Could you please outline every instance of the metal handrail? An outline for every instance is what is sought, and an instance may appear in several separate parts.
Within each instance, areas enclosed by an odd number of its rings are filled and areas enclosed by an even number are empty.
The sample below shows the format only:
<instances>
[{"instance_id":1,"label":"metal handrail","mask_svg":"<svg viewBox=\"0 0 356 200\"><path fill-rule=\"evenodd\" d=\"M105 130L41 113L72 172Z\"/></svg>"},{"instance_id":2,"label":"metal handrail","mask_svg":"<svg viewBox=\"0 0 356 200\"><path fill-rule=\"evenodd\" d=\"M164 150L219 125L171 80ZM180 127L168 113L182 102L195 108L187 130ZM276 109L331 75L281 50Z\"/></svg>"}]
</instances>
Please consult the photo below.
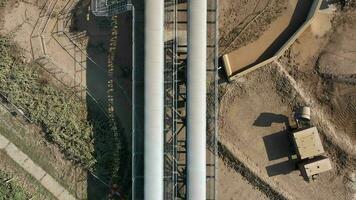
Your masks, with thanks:
<instances>
[{"instance_id":1,"label":"metal handrail","mask_svg":"<svg viewBox=\"0 0 356 200\"><path fill-rule=\"evenodd\" d=\"M95 16L101 16L105 17L112 16L132 10L132 5L130 0L119 0L116 2L111 4L107 2L109 1L107 0L92 0L91 3L91 7L92 11Z\"/></svg>"}]
</instances>

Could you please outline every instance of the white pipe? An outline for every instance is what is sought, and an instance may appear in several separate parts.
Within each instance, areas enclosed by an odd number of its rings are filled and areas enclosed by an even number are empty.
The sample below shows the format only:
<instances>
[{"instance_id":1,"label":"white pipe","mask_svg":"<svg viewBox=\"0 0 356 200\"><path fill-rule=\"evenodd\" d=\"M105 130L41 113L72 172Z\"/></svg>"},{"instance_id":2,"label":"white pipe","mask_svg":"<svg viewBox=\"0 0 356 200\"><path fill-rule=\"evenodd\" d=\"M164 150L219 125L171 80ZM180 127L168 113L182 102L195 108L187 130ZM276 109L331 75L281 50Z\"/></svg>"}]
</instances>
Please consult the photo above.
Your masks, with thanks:
<instances>
[{"instance_id":1,"label":"white pipe","mask_svg":"<svg viewBox=\"0 0 356 200\"><path fill-rule=\"evenodd\" d=\"M206 200L206 58L207 28L207 0L188 0L188 50L187 83L187 200Z\"/></svg>"},{"instance_id":2,"label":"white pipe","mask_svg":"<svg viewBox=\"0 0 356 200\"><path fill-rule=\"evenodd\" d=\"M144 87L145 91L144 120L145 120L144 125L145 136L144 141L144 200L162 200L163 198L163 146L163 111L164 103L163 105L164 76L164 58L163 54L164 46L163 37L164 15L164 0L145 0L145 60Z\"/></svg>"}]
</instances>

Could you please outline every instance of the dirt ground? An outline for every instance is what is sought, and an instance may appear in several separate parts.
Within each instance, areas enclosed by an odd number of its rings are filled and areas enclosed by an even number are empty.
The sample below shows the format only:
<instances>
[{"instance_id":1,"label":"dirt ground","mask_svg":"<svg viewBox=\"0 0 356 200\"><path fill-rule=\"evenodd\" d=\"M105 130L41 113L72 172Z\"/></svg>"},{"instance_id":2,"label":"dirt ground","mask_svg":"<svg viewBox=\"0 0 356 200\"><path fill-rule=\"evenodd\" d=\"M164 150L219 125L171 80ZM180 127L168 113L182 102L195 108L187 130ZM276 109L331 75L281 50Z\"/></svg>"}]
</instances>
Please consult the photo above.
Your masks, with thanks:
<instances>
[{"instance_id":1,"label":"dirt ground","mask_svg":"<svg viewBox=\"0 0 356 200\"><path fill-rule=\"evenodd\" d=\"M58 24L62 22L58 17L60 12L65 12L65 6L73 1L58 1L56 4L55 1L43 1L31 0L29 1L17 1L14 3L7 6L2 14L3 18L3 29L1 30L1 34L6 35L10 34L18 45L22 50L25 62L33 59L37 59L43 63L46 63L46 67L50 71L59 79L71 87L79 86L84 87L85 85L85 77L78 63L72 57L78 57L78 50L70 42L66 37L59 37L54 33L59 30Z\"/></svg>"},{"instance_id":2,"label":"dirt ground","mask_svg":"<svg viewBox=\"0 0 356 200\"><path fill-rule=\"evenodd\" d=\"M232 74L234 74L264 61L274 56L277 52L288 40L300 27L305 21L309 12L308 12L312 4L312 1L299 0L288 0L284 8L281 12L280 16L273 20L257 39L229 53L229 60L231 67ZM256 24L262 19L256 18ZM251 31L249 27L245 31Z\"/></svg>"},{"instance_id":3,"label":"dirt ground","mask_svg":"<svg viewBox=\"0 0 356 200\"><path fill-rule=\"evenodd\" d=\"M347 194L345 189L343 176L338 175L336 171L329 172L322 175L316 182L308 183L301 177L299 171L295 170L294 163L288 160L290 153L290 145L286 128L292 109L291 105L280 97L277 88L276 80L274 77L279 72L272 70L274 66L270 66L269 69L265 68L252 73L229 88L223 100L221 110L221 122L220 141L225 145L258 175L266 180L270 184L278 186L280 190L287 193L287 198L298 199L307 199L311 197L323 199L346 199ZM227 103L230 107L224 107Z\"/></svg>"},{"instance_id":4,"label":"dirt ground","mask_svg":"<svg viewBox=\"0 0 356 200\"><path fill-rule=\"evenodd\" d=\"M0 34L7 35L11 35L13 39L22 50L25 61L36 60L43 68L49 72L54 79L58 80L68 87L72 88L77 95L83 98L88 96L94 99L102 109L106 109L108 101L107 89L108 81L108 56L110 33L110 18L98 17L88 14L88 1L65 0L55 1L30 0L28 1L16 1L3 8L1 24L3 28L1 29ZM116 113L122 120L122 126L127 130L131 130L131 119L128 115L131 107L131 79L130 75L131 59L131 19L130 15L123 14L118 17L119 33L119 38L116 46L120 49L115 55L114 62L117 67L114 71L114 99L118 102L115 108Z\"/></svg>"},{"instance_id":5,"label":"dirt ground","mask_svg":"<svg viewBox=\"0 0 356 200\"><path fill-rule=\"evenodd\" d=\"M353 149L356 141L356 98L355 83L356 21L355 12L349 11L342 16L337 14L335 21L331 22L329 16L321 14L314 24L297 41L280 61L282 65L299 86L303 87L311 99L315 99L317 109L311 108L317 113L312 116L321 132L327 153L332 159L334 170L321 175L316 182L306 183L292 167L293 163L288 162L289 146L286 136L287 119L295 105L307 103L289 83L283 72L276 70L278 66L272 65L251 73L235 82L222 87L220 126L221 143L243 164L236 167L219 159L219 199L264 199L273 198L274 193L279 193L286 199L355 199L355 162L355 154L347 153L347 149ZM96 91L94 95L105 106L107 100L106 93L106 83L105 72L94 66L97 64L105 66L107 59L108 33L98 32L98 26L105 26L105 22L91 17L88 23L85 15L80 17L77 33L86 33L81 49L95 58L93 63L71 44L67 47L63 47L68 40L55 41L59 37L52 37L58 11L66 6L66 1L61 1L56 5L50 3L46 12L49 20L48 27L44 33L45 49L39 37L32 37L41 13L41 6L48 1L15 1L2 14L2 34L12 33L15 40L24 51L24 60L28 61L46 53L60 69L59 77L70 77L65 79L66 84L80 83L84 87ZM276 0L272 1L262 0L220 0L220 55L248 44L257 39L282 13L286 6L287 0ZM124 67L117 74L117 83L127 89L119 89L115 95L118 100L118 113L127 113L131 106L127 98L130 94L130 83L127 78L128 70ZM129 60L131 50L126 49L119 54L117 63L128 67L131 63L120 63L123 60ZM131 117L120 115L124 129L130 132ZM127 47L129 30L123 30L122 35L127 35L120 41ZM262 19L255 22L254 18L260 14ZM88 71L82 70L80 65L88 66ZM250 171L252 178L245 175L246 171ZM329 134L330 130L334 130L335 134ZM40 20L46 24L46 18ZM36 54L31 51L31 46Z\"/></svg>"},{"instance_id":6,"label":"dirt ground","mask_svg":"<svg viewBox=\"0 0 356 200\"><path fill-rule=\"evenodd\" d=\"M252 0L248 1L244 0L220 0L219 3L219 29L220 39L219 41L220 55L230 52L235 49L243 46L255 40L269 27L270 23L276 19L286 9L288 4L288 0L275 0L271 1L263 0Z\"/></svg>"},{"instance_id":7,"label":"dirt ground","mask_svg":"<svg viewBox=\"0 0 356 200\"><path fill-rule=\"evenodd\" d=\"M96 117L96 111L106 112L115 110L113 115L121 132L126 149L130 152L131 128L131 68L132 64L131 33L131 13L120 14L117 18L118 34L117 40L111 42L112 29L111 24L113 19L105 17L96 17L89 13L88 7L91 1L63 0L51 0L47 1L37 0L21 0L17 1L10 1L5 8L1 8L0 34L9 35L22 51L24 62L34 61L40 64L47 73L49 79L62 87L71 88L88 108L88 115ZM59 165L57 171L63 170L69 174L76 173L76 168L64 160L59 160L67 166ZM130 162L127 162L124 167L126 171L125 178L129 179ZM80 182L85 182L91 177L83 177ZM51 167L56 164L52 159L49 163ZM115 52L111 52L112 57L108 57L109 53L113 48ZM103 183L92 183L93 187ZM114 109L109 105L109 101L113 103ZM109 67L109 58L113 65ZM29 143L34 142L29 137ZM70 179L67 184L72 184ZM127 189L129 184L124 184ZM114 79L111 83L109 79Z\"/></svg>"},{"instance_id":8,"label":"dirt ground","mask_svg":"<svg viewBox=\"0 0 356 200\"><path fill-rule=\"evenodd\" d=\"M218 173L219 177L218 186L218 199L227 200L233 200L238 198L239 199L246 199L263 200L267 200L268 198L265 194L257 190L256 189L256 188L249 184L241 174L237 173L232 169L229 166L228 168L220 158L218 163L219 169Z\"/></svg>"},{"instance_id":9,"label":"dirt ground","mask_svg":"<svg viewBox=\"0 0 356 200\"><path fill-rule=\"evenodd\" d=\"M356 193L355 182L353 176L356 171L355 148L355 116L356 112L354 104L355 100L355 49L355 11L349 11L342 13L338 12L332 15L320 13L312 25L296 42L277 63L272 64L250 73L234 82L221 86L220 116L220 143L240 162L244 164L245 168L253 172L253 176L262 180L257 184L249 178L245 182L224 177L229 183L221 184L219 189L229 192L229 185L242 185L247 184L253 186L269 198L274 198L271 191L282 195L282 199L356 199ZM287 135L288 119L291 115L294 107L299 105L310 105L312 110L312 120L319 130L328 156L332 159L333 170L320 175L316 181L308 183L301 177L294 164L289 158L291 154L291 145ZM226 162L222 162L228 165L232 173L244 174L246 173ZM266 186L263 182L267 184L270 190L263 190ZM222 158L231 156L222 154ZM236 196L231 199L240 199Z\"/></svg>"},{"instance_id":10,"label":"dirt ground","mask_svg":"<svg viewBox=\"0 0 356 200\"><path fill-rule=\"evenodd\" d=\"M338 132L343 133L343 136L355 144L356 140L356 122L355 118L356 112L356 91L355 87L356 81L356 69L355 65L356 45L356 12L349 11L342 16L336 15L329 32L322 33L313 31L313 26L303 34L296 44L292 46L288 55L281 61L292 67L288 69L297 82L301 84L322 106L324 111L328 117L335 125ZM321 19L327 22L323 24L330 23L323 13ZM321 18L317 17L317 23Z\"/></svg>"}]
</instances>

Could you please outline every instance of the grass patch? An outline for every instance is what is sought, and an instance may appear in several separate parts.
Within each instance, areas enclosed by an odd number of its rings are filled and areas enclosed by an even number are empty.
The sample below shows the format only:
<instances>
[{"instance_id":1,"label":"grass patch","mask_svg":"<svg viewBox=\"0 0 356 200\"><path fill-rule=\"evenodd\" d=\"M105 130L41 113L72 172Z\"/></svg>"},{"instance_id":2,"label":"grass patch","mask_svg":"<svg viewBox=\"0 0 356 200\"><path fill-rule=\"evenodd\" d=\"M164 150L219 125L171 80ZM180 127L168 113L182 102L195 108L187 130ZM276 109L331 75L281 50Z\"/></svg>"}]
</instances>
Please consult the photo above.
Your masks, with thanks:
<instances>
[{"instance_id":1,"label":"grass patch","mask_svg":"<svg viewBox=\"0 0 356 200\"><path fill-rule=\"evenodd\" d=\"M8 174L2 170L0 170L0 200L9 200L7 199L16 200L26 200L30 198L30 195L21 187L13 181L13 177Z\"/></svg>"},{"instance_id":2,"label":"grass patch","mask_svg":"<svg viewBox=\"0 0 356 200\"><path fill-rule=\"evenodd\" d=\"M84 170L78 166L74 165L70 162L65 160L62 155L55 146L49 144L36 128L36 129L32 126L22 124L13 117L4 107L0 106L0 133L8 139L22 151L26 153L34 162L40 166L49 174L53 177L63 186L69 191L82 199L86 198L86 183L85 179L86 175L86 170ZM79 179L84 181L75 181Z\"/></svg>"},{"instance_id":3,"label":"grass patch","mask_svg":"<svg viewBox=\"0 0 356 200\"><path fill-rule=\"evenodd\" d=\"M61 90L48 83L48 82L41 74L40 68L37 65L24 63L14 56L19 54L8 38L0 37L0 91L8 97L10 101L19 107L23 108L25 112L33 122L41 126L46 135L49 140L57 144L70 160L82 163L86 166L90 166L94 163L94 159L92 155L93 150L92 133L93 128L86 120L86 107L67 91Z\"/></svg>"},{"instance_id":4,"label":"grass patch","mask_svg":"<svg viewBox=\"0 0 356 200\"><path fill-rule=\"evenodd\" d=\"M119 134L113 132L109 121L103 111L87 99L86 103L78 100L71 90L57 85L53 82L37 63L24 63L20 58L21 53L16 46L12 43L10 38L0 36L0 92L8 97L9 101L21 109L36 125L40 127L47 141L56 144L64 154L66 159L79 164L85 168L91 170L95 173L95 177L99 177L99 185L103 181L108 184L117 183L123 181L122 174L124 166L119 157L127 157L127 153L122 147L121 134L122 130L119 128ZM43 161L46 153L39 153L40 147L34 147L37 136L30 139L31 135L22 127L13 123L6 124L4 120L0 120L5 125L0 127L5 133L2 133L8 137L34 160L60 182L64 185L61 176L58 180L58 174L57 170L67 171L69 169L55 168L56 162L50 161ZM98 188L94 187L91 192L99 193ZM12 132L15 132L16 136L11 136ZM24 138L20 136L25 134L28 135ZM44 136L38 134L39 138Z\"/></svg>"},{"instance_id":5,"label":"grass patch","mask_svg":"<svg viewBox=\"0 0 356 200\"><path fill-rule=\"evenodd\" d=\"M0 0L0 8L3 7L5 7L7 2L7 0Z\"/></svg>"},{"instance_id":6,"label":"grass patch","mask_svg":"<svg viewBox=\"0 0 356 200\"><path fill-rule=\"evenodd\" d=\"M120 161L120 157L128 157L122 146L123 142L121 139L121 128L118 133L114 133L106 116L101 111L97 111L97 105L92 105L89 98L86 103L78 100L70 89L59 86L47 75L37 63L24 63L20 57L21 53L16 46L12 43L10 38L6 37L0 35L0 92L4 94L8 97L9 101L19 107L32 122L40 127L46 139L52 143L56 144L65 155L65 158L81 165L89 169L94 172L96 176L107 183L118 183L122 178L120 174L124 165ZM26 133L14 131L9 132L15 132L16 136L12 137L12 142L16 143L16 138L20 140L22 144L17 145L27 153L26 149L33 154L32 159L37 162L46 158L36 158L36 156L43 157L44 153L38 155L38 150L32 150L34 142L30 144L25 143L30 139L19 139L19 136ZM53 166L46 167L48 163L44 162L43 168L49 169Z\"/></svg>"},{"instance_id":7,"label":"grass patch","mask_svg":"<svg viewBox=\"0 0 356 200\"><path fill-rule=\"evenodd\" d=\"M7 184L4 181L11 179L9 183L13 184L12 188L16 188L14 191L19 194L21 193L21 197L26 197L17 199L23 199L42 200L46 199L47 200L55 200L56 198L49 192L34 178L29 174L20 166L16 163L2 151L0 151L0 169L1 167L0 173L2 173L0 180L0 187L7 187L3 184ZM0 196L0 200L11 200L16 199L11 196Z\"/></svg>"},{"instance_id":8,"label":"grass patch","mask_svg":"<svg viewBox=\"0 0 356 200\"><path fill-rule=\"evenodd\" d=\"M112 136L112 131L106 117L101 116L91 116L91 118L95 117L95 121L87 119L88 114L86 105L80 101L68 90L54 86L45 76L38 65L30 63L24 63L16 56L20 54L15 45L12 44L9 38L0 36L0 91L6 95L12 103L21 108L28 117L36 124L40 126L45 133L48 140L58 145L60 149L64 152L67 158L90 169L98 161L102 163L100 167L107 169L117 168L118 158L112 158L113 154L107 152L118 151L118 141L108 138ZM95 156L94 153L94 138L95 140ZM94 135L95 130L95 139Z\"/></svg>"}]
</instances>

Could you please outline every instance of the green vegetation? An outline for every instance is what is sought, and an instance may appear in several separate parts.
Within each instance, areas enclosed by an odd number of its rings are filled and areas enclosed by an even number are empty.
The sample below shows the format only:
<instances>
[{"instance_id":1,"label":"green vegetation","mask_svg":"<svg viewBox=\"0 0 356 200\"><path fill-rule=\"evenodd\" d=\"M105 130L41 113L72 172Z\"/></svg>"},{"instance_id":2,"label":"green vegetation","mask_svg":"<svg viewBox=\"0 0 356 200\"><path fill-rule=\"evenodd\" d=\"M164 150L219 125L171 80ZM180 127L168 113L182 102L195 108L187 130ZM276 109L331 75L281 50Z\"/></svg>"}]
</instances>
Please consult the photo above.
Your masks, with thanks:
<instances>
[{"instance_id":1,"label":"green vegetation","mask_svg":"<svg viewBox=\"0 0 356 200\"><path fill-rule=\"evenodd\" d=\"M13 44L9 38L0 36L0 92L8 97L9 101L19 107L31 121L42 128L47 140L56 144L66 156L66 158L82 165L86 168L91 169L100 180L96 180L98 184L104 183L113 183L123 181L121 174L124 173L124 164L119 162L121 157L127 157L127 152L122 148L121 129L116 132L112 131L110 123L108 119L101 109L89 98L87 98L87 105L83 102L78 100L71 90L57 87L53 83L43 71L39 65L34 63L23 63L20 58L21 53L17 51L17 47Z\"/></svg>"},{"instance_id":2,"label":"green vegetation","mask_svg":"<svg viewBox=\"0 0 356 200\"><path fill-rule=\"evenodd\" d=\"M6 5L7 1L8 0L0 0L0 7L4 7Z\"/></svg>"},{"instance_id":3,"label":"green vegetation","mask_svg":"<svg viewBox=\"0 0 356 200\"><path fill-rule=\"evenodd\" d=\"M8 97L9 101L19 107L32 122L41 128L44 133L47 140L57 145L66 156L66 158L77 163L94 172L93 179L89 178L88 181L89 192L99 193L102 196L98 190L107 191L106 184L118 183L121 185L128 185L124 179L129 177L127 171L129 161L125 162L119 162L128 158L129 153L127 149L123 148L124 138L120 127L114 133L111 123L98 105L88 97L85 102L78 100L71 89L60 86L55 86L58 84L36 63L27 63L23 62L18 51L16 46L12 43L10 38L6 37L0 35L0 92ZM23 150L32 146L28 144L21 139L25 145L20 145ZM42 161L35 158L36 161Z\"/></svg>"},{"instance_id":4,"label":"green vegetation","mask_svg":"<svg viewBox=\"0 0 356 200\"><path fill-rule=\"evenodd\" d=\"M11 176L10 176L6 173L4 171L0 170L0 200L25 200L30 199L30 197L28 193L21 187L15 183L14 182Z\"/></svg>"},{"instance_id":5,"label":"green vegetation","mask_svg":"<svg viewBox=\"0 0 356 200\"><path fill-rule=\"evenodd\" d=\"M38 129L26 124L21 124L18 120L14 120L14 117L4 107L0 105L0 133L3 135L14 144L22 151L26 153L34 162L40 166L63 186L73 194L74 194L81 199L86 199L86 193L87 192L76 188L86 188L85 182L78 181L80 182L72 181L78 178L85 180L86 171L81 169L77 166L65 161L64 159L60 157L59 153L56 148L49 144ZM0 160L4 162L1 158L0 156Z\"/></svg>"},{"instance_id":6,"label":"green vegetation","mask_svg":"<svg viewBox=\"0 0 356 200\"><path fill-rule=\"evenodd\" d=\"M15 56L20 54L16 51L16 47L12 45L8 38L0 37L0 91L8 97L12 103L23 109L27 116L35 123L40 125L45 133L47 138L58 145L68 158L89 167L95 162L92 154L93 150L93 126L86 121L86 107L80 102L69 91L61 90L48 82L41 73L40 69L37 65L24 63Z\"/></svg>"},{"instance_id":7,"label":"green vegetation","mask_svg":"<svg viewBox=\"0 0 356 200\"><path fill-rule=\"evenodd\" d=\"M0 185L11 184L15 184L12 186L18 186L18 188L23 188L26 192L27 196L26 200L56 200L56 198L47 190L33 177L29 174L19 165L8 156L4 151L0 151L0 174L2 174L0 180ZM11 198L5 197L9 200L14 200ZM0 196L0 200L4 200L1 198ZM5 191L4 189L0 191Z\"/></svg>"}]
</instances>

